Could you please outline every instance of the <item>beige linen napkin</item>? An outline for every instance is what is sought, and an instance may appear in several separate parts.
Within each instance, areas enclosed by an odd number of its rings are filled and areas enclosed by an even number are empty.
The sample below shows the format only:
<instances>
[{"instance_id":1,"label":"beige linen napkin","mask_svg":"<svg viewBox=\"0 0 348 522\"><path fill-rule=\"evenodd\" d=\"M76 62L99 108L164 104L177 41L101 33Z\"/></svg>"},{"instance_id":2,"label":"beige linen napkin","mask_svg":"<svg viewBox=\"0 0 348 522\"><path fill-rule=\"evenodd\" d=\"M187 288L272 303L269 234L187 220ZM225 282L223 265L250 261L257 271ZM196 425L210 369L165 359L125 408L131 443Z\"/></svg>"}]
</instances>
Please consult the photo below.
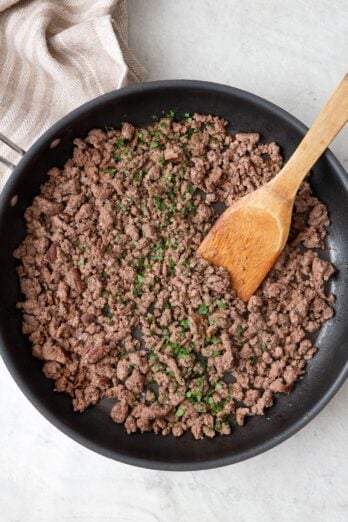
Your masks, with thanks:
<instances>
[{"instance_id":1,"label":"beige linen napkin","mask_svg":"<svg viewBox=\"0 0 348 522\"><path fill-rule=\"evenodd\" d=\"M143 79L144 70L128 47L127 18L127 9L126 0L1 0L0 8L0 131L20 146L26 149L48 128L61 117L84 102L101 94ZM0 191L10 172L0 163ZM0 143L0 154L11 161L17 157Z\"/></svg>"}]
</instances>

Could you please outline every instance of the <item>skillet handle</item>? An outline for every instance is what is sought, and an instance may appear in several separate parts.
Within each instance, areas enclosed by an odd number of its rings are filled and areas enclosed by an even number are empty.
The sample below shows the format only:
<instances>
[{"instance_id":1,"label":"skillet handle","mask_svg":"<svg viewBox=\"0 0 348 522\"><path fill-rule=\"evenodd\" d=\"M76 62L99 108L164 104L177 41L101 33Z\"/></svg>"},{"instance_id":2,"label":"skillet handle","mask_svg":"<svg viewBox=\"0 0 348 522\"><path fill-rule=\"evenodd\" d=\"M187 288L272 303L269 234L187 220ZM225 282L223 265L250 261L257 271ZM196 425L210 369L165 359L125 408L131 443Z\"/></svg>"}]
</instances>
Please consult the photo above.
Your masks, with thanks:
<instances>
[{"instance_id":1,"label":"skillet handle","mask_svg":"<svg viewBox=\"0 0 348 522\"><path fill-rule=\"evenodd\" d=\"M4 135L0 132L0 141L16 152L22 156L25 154L25 151ZM11 162L2 156L0 154L0 162L2 163L9 168L13 170L14 169L16 165Z\"/></svg>"}]
</instances>

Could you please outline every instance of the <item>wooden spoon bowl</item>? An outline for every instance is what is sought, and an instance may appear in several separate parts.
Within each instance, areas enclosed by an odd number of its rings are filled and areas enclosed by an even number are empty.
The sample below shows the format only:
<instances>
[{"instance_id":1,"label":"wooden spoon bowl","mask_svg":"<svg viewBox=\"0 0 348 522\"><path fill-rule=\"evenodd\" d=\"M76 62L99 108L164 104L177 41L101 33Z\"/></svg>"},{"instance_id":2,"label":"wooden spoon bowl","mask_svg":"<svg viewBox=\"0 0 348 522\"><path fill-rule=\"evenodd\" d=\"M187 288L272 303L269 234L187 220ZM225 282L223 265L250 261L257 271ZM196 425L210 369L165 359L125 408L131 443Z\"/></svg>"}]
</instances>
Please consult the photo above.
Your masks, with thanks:
<instances>
[{"instance_id":1,"label":"wooden spoon bowl","mask_svg":"<svg viewBox=\"0 0 348 522\"><path fill-rule=\"evenodd\" d=\"M214 225L199 247L198 254L214 265L223 266L230 272L232 285L241 299L247 301L257 289L278 258L286 243L289 233L294 201L299 186L311 168L348 120L348 73L347 73L289 160L276 177L262 187L238 200L224 212Z\"/></svg>"}]
</instances>

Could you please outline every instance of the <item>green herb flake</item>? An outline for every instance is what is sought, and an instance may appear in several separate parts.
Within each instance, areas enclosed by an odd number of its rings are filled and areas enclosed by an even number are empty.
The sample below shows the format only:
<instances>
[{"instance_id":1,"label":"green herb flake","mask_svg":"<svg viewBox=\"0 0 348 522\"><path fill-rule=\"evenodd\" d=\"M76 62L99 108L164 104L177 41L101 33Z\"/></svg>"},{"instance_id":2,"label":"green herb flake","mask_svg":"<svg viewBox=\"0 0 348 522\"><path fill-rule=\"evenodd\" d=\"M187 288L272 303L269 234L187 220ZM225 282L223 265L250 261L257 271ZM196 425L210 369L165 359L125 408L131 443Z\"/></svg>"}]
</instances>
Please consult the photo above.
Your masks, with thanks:
<instances>
[{"instance_id":1,"label":"green herb flake","mask_svg":"<svg viewBox=\"0 0 348 522\"><path fill-rule=\"evenodd\" d=\"M125 143L123 139L118 139L115 143L115 147L118 148L124 147L125 145Z\"/></svg>"},{"instance_id":2,"label":"green herb flake","mask_svg":"<svg viewBox=\"0 0 348 522\"><path fill-rule=\"evenodd\" d=\"M181 407L179 407L176 412L175 415L178 418L182 417L184 415L185 411L185 409Z\"/></svg>"},{"instance_id":3,"label":"green herb flake","mask_svg":"<svg viewBox=\"0 0 348 522\"><path fill-rule=\"evenodd\" d=\"M133 291L133 296L136 297L141 297L142 295L142 290L141 292L140 288L135 288Z\"/></svg>"},{"instance_id":4,"label":"green herb flake","mask_svg":"<svg viewBox=\"0 0 348 522\"><path fill-rule=\"evenodd\" d=\"M194 194L196 190L195 187L191 186L188 187L188 192L192 195Z\"/></svg>"},{"instance_id":5,"label":"green herb flake","mask_svg":"<svg viewBox=\"0 0 348 522\"><path fill-rule=\"evenodd\" d=\"M165 117L172 119L174 119L177 111L177 109L171 109L173 110L169 110L166 114L165 112Z\"/></svg>"},{"instance_id":6,"label":"green herb flake","mask_svg":"<svg viewBox=\"0 0 348 522\"><path fill-rule=\"evenodd\" d=\"M218 382L215 384L215 390L221 390L222 388L222 384Z\"/></svg>"},{"instance_id":7,"label":"green herb flake","mask_svg":"<svg viewBox=\"0 0 348 522\"><path fill-rule=\"evenodd\" d=\"M105 173L110 175L112 177L114 176L116 172L116 168L107 168L103 169L103 173L104 171Z\"/></svg>"},{"instance_id":8,"label":"green herb flake","mask_svg":"<svg viewBox=\"0 0 348 522\"><path fill-rule=\"evenodd\" d=\"M250 364L254 366L257 362L259 357L258 356L254 354L254 356L253 354L250 358L249 356L249 360Z\"/></svg>"},{"instance_id":9,"label":"green herb flake","mask_svg":"<svg viewBox=\"0 0 348 522\"><path fill-rule=\"evenodd\" d=\"M84 265L86 264L86 259L84 258L80 258L78 262L78 264L83 266Z\"/></svg>"},{"instance_id":10,"label":"green herb flake","mask_svg":"<svg viewBox=\"0 0 348 522\"><path fill-rule=\"evenodd\" d=\"M174 357L178 359L185 358L189 356L190 354L190 350L187 349L178 344L169 342L168 344L171 348L173 352Z\"/></svg>"},{"instance_id":11,"label":"green herb flake","mask_svg":"<svg viewBox=\"0 0 348 522\"><path fill-rule=\"evenodd\" d=\"M243 336L244 328L240 325L239 324L236 330L236 333L235 338L238 343L242 343L243 341Z\"/></svg>"},{"instance_id":12,"label":"green herb flake","mask_svg":"<svg viewBox=\"0 0 348 522\"><path fill-rule=\"evenodd\" d=\"M217 430L221 430L222 428L222 423L219 421L218 420L215 424L215 429Z\"/></svg>"},{"instance_id":13,"label":"green herb flake","mask_svg":"<svg viewBox=\"0 0 348 522\"><path fill-rule=\"evenodd\" d=\"M136 263L137 268L142 268L144 265L144 258L142 257L143 258L139 258Z\"/></svg>"},{"instance_id":14,"label":"green herb flake","mask_svg":"<svg viewBox=\"0 0 348 522\"><path fill-rule=\"evenodd\" d=\"M155 196L154 199L156 207L161 211L166 209L164 208L166 208L164 203L161 197L157 196Z\"/></svg>"},{"instance_id":15,"label":"green herb flake","mask_svg":"<svg viewBox=\"0 0 348 522\"><path fill-rule=\"evenodd\" d=\"M207 340L207 344L216 344L221 342L221 339L217 337L213 337Z\"/></svg>"},{"instance_id":16,"label":"green herb flake","mask_svg":"<svg viewBox=\"0 0 348 522\"><path fill-rule=\"evenodd\" d=\"M221 355L221 351L219 350L213 350L212 355L213 357L217 357Z\"/></svg>"},{"instance_id":17,"label":"green herb flake","mask_svg":"<svg viewBox=\"0 0 348 522\"><path fill-rule=\"evenodd\" d=\"M144 280L144 276L140 274L136 274L135 283L135 285L141 286L143 284Z\"/></svg>"},{"instance_id":18,"label":"green herb flake","mask_svg":"<svg viewBox=\"0 0 348 522\"><path fill-rule=\"evenodd\" d=\"M220 300L217 300L215 303L218 308L221 309L225 309L227 308L227 304Z\"/></svg>"},{"instance_id":19,"label":"green herb flake","mask_svg":"<svg viewBox=\"0 0 348 522\"><path fill-rule=\"evenodd\" d=\"M186 392L186 398L191 402L198 403L201 401L202 397L202 393L199 391L194 391L188 390L190 391Z\"/></svg>"},{"instance_id":20,"label":"green herb flake","mask_svg":"<svg viewBox=\"0 0 348 522\"><path fill-rule=\"evenodd\" d=\"M188 320L182 320L180 323L180 324L185 330L189 330L190 329L190 325Z\"/></svg>"},{"instance_id":21,"label":"green herb flake","mask_svg":"<svg viewBox=\"0 0 348 522\"><path fill-rule=\"evenodd\" d=\"M102 310L102 314L106 317L110 319L111 319L113 315L108 304L107 303L103 306Z\"/></svg>"},{"instance_id":22,"label":"green herb flake","mask_svg":"<svg viewBox=\"0 0 348 522\"><path fill-rule=\"evenodd\" d=\"M158 161L158 163L162 168L165 164L165 160L163 156L162 159L161 157Z\"/></svg>"},{"instance_id":23,"label":"green herb flake","mask_svg":"<svg viewBox=\"0 0 348 522\"><path fill-rule=\"evenodd\" d=\"M209 313L209 309L205 304L201 304L198 309L198 313L202 315L208 315Z\"/></svg>"},{"instance_id":24,"label":"green herb flake","mask_svg":"<svg viewBox=\"0 0 348 522\"><path fill-rule=\"evenodd\" d=\"M104 280L108 278L108 275L104 270L101 274L101 278Z\"/></svg>"},{"instance_id":25,"label":"green herb flake","mask_svg":"<svg viewBox=\"0 0 348 522\"><path fill-rule=\"evenodd\" d=\"M139 143L143 144L144 143L145 143L144 135L140 132L137 132L137 136L136 136Z\"/></svg>"},{"instance_id":26,"label":"green herb flake","mask_svg":"<svg viewBox=\"0 0 348 522\"><path fill-rule=\"evenodd\" d=\"M151 133L152 136L156 138L160 138L162 134L161 133L159 130L153 130Z\"/></svg>"},{"instance_id":27,"label":"green herb flake","mask_svg":"<svg viewBox=\"0 0 348 522\"><path fill-rule=\"evenodd\" d=\"M170 266L170 267L174 268L176 265L176 264L175 260L171 257L170 256L168 261Z\"/></svg>"},{"instance_id":28,"label":"green herb flake","mask_svg":"<svg viewBox=\"0 0 348 522\"><path fill-rule=\"evenodd\" d=\"M155 141L151 141L149 148L151 149L155 149L159 148L159 142Z\"/></svg>"},{"instance_id":29,"label":"green herb flake","mask_svg":"<svg viewBox=\"0 0 348 522\"><path fill-rule=\"evenodd\" d=\"M262 342L261 346L260 346L263 351L268 349L268 348L267 344L263 343Z\"/></svg>"}]
</instances>

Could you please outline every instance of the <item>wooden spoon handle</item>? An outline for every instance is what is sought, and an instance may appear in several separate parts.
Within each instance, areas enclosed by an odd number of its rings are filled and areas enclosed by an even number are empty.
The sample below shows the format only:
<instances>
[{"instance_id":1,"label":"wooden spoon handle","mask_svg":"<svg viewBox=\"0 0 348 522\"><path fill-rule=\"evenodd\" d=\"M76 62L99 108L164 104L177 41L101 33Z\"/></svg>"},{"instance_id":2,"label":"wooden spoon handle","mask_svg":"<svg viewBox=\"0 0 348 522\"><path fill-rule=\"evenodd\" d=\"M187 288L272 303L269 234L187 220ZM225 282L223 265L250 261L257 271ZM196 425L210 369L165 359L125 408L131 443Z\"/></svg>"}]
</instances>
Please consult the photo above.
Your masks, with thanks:
<instances>
[{"instance_id":1,"label":"wooden spoon handle","mask_svg":"<svg viewBox=\"0 0 348 522\"><path fill-rule=\"evenodd\" d=\"M289 160L278 175L271 181L270 186L275 189L287 198L292 199L294 198L300 184L313 165L332 141L348 120L348 72L342 80L320 113L307 133Z\"/></svg>"}]
</instances>

